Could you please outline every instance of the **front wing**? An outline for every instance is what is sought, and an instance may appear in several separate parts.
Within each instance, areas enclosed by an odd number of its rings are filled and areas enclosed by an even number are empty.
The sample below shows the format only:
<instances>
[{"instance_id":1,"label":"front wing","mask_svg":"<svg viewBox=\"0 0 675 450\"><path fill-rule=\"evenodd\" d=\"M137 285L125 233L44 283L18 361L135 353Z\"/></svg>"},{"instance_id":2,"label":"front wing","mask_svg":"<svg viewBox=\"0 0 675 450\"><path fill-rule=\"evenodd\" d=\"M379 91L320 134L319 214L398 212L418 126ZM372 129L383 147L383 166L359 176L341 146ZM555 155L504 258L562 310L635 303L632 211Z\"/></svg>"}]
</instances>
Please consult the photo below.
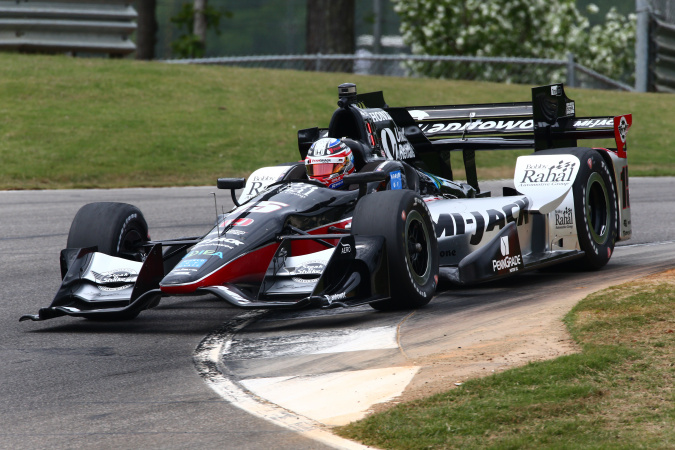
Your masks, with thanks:
<instances>
[{"instance_id":1,"label":"front wing","mask_svg":"<svg viewBox=\"0 0 675 450\"><path fill-rule=\"evenodd\" d=\"M323 236L292 235L279 237L279 245L256 291L250 286L243 287L229 283L222 285L200 287L193 295L211 294L237 307L251 309L297 308L314 307L326 308L355 306L386 299L390 296L386 250L383 237L342 235L337 245L325 250L304 255L293 255L292 241L300 239L313 239L320 241ZM64 249L61 254L63 281L50 306L40 309L38 314L21 316L20 320L39 321L66 315L104 320L118 320L134 318L143 310L155 307L166 294L158 288L164 274L161 242L152 247L143 263L98 253L96 248Z\"/></svg>"}]
</instances>

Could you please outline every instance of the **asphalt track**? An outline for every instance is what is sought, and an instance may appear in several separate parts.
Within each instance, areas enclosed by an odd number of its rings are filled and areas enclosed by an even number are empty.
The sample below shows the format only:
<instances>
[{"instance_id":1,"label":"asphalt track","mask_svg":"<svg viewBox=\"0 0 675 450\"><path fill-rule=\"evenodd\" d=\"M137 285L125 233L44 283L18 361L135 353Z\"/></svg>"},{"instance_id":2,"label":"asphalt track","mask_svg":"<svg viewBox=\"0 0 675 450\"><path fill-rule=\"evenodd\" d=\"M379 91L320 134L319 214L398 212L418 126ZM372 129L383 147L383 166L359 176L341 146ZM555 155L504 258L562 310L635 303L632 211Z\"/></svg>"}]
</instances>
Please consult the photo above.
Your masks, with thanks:
<instances>
[{"instance_id":1,"label":"asphalt track","mask_svg":"<svg viewBox=\"0 0 675 450\"><path fill-rule=\"evenodd\" d=\"M19 317L49 304L60 280L58 253L64 245L71 219L81 205L94 201L121 201L135 204L145 213L154 239L198 235L206 231L215 218L212 188L148 189L0 192L0 304L2 315L0 330L0 426L0 448L253 448L326 448L323 444L239 409L212 390L196 369L192 354L203 339L242 313L210 297L169 299L130 322L94 322L73 318L60 318L44 322L18 322ZM675 206L669 193L675 192L675 178L630 179L634 234L626 247L617 249L609 265L599 273L526 274L504 282L443 293L426 308L406 319L406 313L377 313L368 308L317 315L269 314L233 335L229 354L220 362L228 377L255 393L265 381L281 383L295 375L331 378L329 374L383 369L436 351L450 339L475 339L474 327L488 328L496 315L536 310L540 303L556 301L564 290L582 286L586 290L675 267ZM336 348L317 338L318 334L334 342L342 342L345 330L364 333L369 346ZM392 343L389 332L392 324L402 329L397 342ZM229 195L221 192L218 198L224 204ZM314 350L302 352L308 341ZM301 345L290 336L302 336Z\"/></svg>"}]
</instances>

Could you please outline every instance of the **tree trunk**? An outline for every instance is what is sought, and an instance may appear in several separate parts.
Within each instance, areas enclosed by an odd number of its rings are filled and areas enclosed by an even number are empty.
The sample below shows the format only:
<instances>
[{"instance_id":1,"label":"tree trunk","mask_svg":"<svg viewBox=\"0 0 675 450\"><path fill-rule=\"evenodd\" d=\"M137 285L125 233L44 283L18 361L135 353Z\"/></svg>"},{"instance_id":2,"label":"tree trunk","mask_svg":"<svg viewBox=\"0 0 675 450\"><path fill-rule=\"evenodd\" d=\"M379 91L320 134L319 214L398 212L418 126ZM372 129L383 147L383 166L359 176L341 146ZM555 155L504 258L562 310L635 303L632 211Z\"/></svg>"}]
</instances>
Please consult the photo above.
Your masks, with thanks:
<instances>
[{"instance_id":1,"label":"tree trunk","mask_svg":"<svg viewBox=\"0 0 675 450\"><path fill-rule=\"evenodd\" d=\"M203 45L205 46L206 34L207 27L205 14L204 14L207 4L207 0L194 0L194 23L193 34L197 36Z\"/></svg>"},{"instance_id":2,"label":"tree trunk","mask_svg":"<svg viewBox=\"0 0 675 450\"><path fill-rule=\"evenodd\" d=\"M306 33L306 53L311 54L354 54L355 50L354 22L355 14L355 0L307 0ZM352 62L348 64L323 64L327 67L320 67L321 70L334 71L352 71ZM308 67L313 70L317 67Z\"/></svg>"},{"instance_id":3,"label":"tree trunk","mask_svg":"<svg viewBox=\"0 0 675 450\"><path fill-rule=\"evenodd\" d=\"M155 14L156 8L156 0L137 0L136 5L138 15L136 37L136 59L143 60L152 60L155 56L156 35L158 28Z\"/></svg>"}]
</instances>

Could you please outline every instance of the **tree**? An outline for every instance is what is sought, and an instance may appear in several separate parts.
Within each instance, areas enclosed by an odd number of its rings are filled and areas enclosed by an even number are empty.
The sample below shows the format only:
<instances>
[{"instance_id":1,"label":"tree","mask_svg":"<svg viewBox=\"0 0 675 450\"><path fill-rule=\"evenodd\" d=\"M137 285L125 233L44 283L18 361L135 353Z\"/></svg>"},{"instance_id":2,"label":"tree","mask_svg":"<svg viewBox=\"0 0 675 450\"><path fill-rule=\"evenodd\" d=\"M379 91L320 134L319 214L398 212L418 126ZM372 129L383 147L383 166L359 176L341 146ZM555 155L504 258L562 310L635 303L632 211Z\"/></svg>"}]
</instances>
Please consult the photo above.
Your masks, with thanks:
<instances>
[{"instance_id":1,"label":"tree","mask_svg":"<svg viewBox=\"0 0 675 450\"><path fill-rule=\"evenodd\" d=\"M405 40L417 54L516 57L566 59L568 52L572 52L578 62L614 78L630 72L631 54L634 49L635 23L634 18L620 16L614 9L608 13L604 25L591 28L587 19L577 10L574 0L494 0L487 2L480 0L394 0L395 9L401 18L401 31ZM510 65L492 66L475 63L425 63L416 65L415 69L428 76L453 78L457 77L499 81L530 82L559 81L562 70L553 71L543 66L531 67Z\"/></svg>"},{"instance_id":2,"label":"tree","mask_svg":"<svg viewBox=\"0 0 675 450\"><path fill-rule=\"evenodd\" d=\"M307 0L306 31L306 53L311 54L355 54L355 25L354 21L355 15L355 0Z\"/></svg>"},{"instance_id":3,"label":"tree","mask_svg":"<svg viewBox=\"0 0 675 450\"><path fill-rule=\"evenodd\" d=\"M138 16L138 27L136 33L136 59L143 60L152 60L155 56L155 51L156 37L158 26L155 14L156 8L156 0L138 0L136 4Z\"/></svg>"},{"instance_id":4,"label":"tree","mask_svg":"<svg viewBox=\"0 0 675 450\"><path fill-rule=\"evenodd\" d=\"M220 11L208 5L207 0L194 0L194 4L184 3L179 13L170 19L183 33L176 41L172 42L171 46L174 53L183 58L189 58L202 57L205 55L206 43L206 31L212 28L218 35L221 17L232 18L232 11Z\"/></svg>"}]
</instances>

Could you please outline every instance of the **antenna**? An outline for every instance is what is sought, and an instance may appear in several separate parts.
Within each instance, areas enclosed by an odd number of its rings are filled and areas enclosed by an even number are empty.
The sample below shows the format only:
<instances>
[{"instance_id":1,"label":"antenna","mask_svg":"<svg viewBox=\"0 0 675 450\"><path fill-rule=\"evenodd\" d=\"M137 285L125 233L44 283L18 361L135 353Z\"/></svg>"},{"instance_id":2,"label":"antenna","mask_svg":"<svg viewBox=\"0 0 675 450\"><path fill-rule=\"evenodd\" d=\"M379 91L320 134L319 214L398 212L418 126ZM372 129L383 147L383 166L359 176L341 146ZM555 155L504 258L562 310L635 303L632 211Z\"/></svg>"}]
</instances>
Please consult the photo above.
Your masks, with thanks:
<instances>
[{"instance_id":1,"label":"antenna","mask_svg":"<svg viewBox=\"0 0 675 450\"><path fill-rule=\"evenodd\" d=\"M211 192L210 195L213 195L214 200L214 204L216 216L216 226L217 228L219 224L218 221L218 216L217 203L216 194L215 192Z\"/></svg>"}]
</instances>

